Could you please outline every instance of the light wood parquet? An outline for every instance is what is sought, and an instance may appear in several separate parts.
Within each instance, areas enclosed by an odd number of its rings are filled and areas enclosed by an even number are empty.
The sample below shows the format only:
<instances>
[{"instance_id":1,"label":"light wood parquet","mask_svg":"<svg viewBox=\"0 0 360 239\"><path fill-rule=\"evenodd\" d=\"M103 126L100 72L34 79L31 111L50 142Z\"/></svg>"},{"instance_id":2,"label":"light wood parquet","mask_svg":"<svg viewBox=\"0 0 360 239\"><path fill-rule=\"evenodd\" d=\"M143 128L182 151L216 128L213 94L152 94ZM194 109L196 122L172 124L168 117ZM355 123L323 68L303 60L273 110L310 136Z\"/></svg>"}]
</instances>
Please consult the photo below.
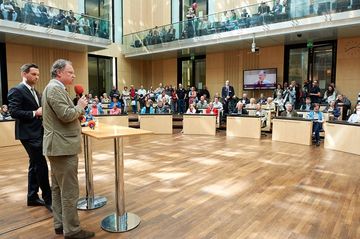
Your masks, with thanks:
<instances>
[{"instance_id":1,"label":"light wood parquet","mask_svg":"<svg viewBox=\"0 0 360 239\"><path fill-rule=\"evenodd\" d=\"M269 239L360 238L360 160L359 156L313 147L271 141L270 136L257 140L241 138L227 138L222 131L215 136L193 136L180 134L137 136L125 140L125 177L126 209L140 216L142 220L138 228L126 233L116 234L103 231L100 227L100 221L107 215L114 212L114 175L113 144L111 140L93 142L95 194L108 197L108 203L102 208L91 211L79 211L82 227L96 232L96 238L138 238L145 239L160 238L169 239L194 238L233 239L244 238ZM39 238L63 238L54 234L51 215L45 208L26 207L27 173L28 161L22 146L0 148L0 238ZM85 189L83 155L80 155L79 173L80 195L84 195Z\"/></svg>"}]
</instances>

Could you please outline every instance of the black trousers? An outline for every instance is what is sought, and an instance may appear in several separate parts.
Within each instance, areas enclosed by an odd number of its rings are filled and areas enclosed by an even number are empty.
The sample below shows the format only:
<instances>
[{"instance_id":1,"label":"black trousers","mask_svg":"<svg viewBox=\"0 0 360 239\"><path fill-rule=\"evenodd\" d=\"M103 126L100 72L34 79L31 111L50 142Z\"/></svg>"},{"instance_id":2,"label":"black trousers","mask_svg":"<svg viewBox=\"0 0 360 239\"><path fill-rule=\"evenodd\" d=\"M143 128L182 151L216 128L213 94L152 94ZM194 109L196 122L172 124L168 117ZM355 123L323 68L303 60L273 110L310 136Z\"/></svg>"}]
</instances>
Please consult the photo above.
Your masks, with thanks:
<instances>
[{"instance_id":1,"label":"black trousers","mask_svg":"<svg viewBox=\"0 0 360 239\"><path fill-rule=\"evenodd\" d=\"M42 194L42 198L44 199L45 203L51 205L51 190L49 182L49 176L47 163L42 151L42 138L38 138L40 139L21 140L21 144L22 143L29 156L28 182L28 191L27 200L30 201L35 200L39 198L38 193L40 187Z\"/></svg>"}]
</instances>

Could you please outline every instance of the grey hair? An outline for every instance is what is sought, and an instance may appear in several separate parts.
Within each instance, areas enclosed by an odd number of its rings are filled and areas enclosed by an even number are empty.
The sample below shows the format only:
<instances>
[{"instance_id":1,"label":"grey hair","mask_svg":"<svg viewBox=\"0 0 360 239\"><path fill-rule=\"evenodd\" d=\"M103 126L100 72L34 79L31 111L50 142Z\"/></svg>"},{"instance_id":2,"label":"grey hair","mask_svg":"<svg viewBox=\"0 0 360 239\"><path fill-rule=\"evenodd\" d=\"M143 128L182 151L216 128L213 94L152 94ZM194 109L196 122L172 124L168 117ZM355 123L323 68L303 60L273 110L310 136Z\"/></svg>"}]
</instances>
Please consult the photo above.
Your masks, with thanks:
<instances>
[{"instance_id":1,"label":"grey hair","mask_svg":"<svg viewBox=\"0 0 360 239\"><path fill-rule=\"evenodd\" d=\"M66 66L67 65L72 65L72 62L71 62L67 60L61 59L59 59L55 61L52 66L51 69L50 74L51 72L51 78L56 78L59 71L63 70Z\"/></svg>"},{"instance_id":2,"label":"grey hair","mask_svg":"<svg viewBox=\"0 0 360 239\"><path fill-rule=\"evenodd\" d=\"M286 102L285 106L292 105L290 106L294 106L289 102Z\"/></svg>"}]
</instances>

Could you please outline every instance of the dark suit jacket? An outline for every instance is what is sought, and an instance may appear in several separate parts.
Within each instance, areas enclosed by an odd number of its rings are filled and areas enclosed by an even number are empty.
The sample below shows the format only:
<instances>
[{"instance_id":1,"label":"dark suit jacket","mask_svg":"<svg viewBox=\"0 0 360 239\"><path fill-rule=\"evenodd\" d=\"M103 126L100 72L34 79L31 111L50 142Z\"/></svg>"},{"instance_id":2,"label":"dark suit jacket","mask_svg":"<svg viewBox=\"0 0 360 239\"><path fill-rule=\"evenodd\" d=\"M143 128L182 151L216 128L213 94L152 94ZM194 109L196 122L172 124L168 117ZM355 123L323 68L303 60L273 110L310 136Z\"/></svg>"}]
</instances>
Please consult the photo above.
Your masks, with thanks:
<instances>
[{"instance_id":1,"label":"dark suit jacket","mask_svg":"<svg viewBox=\"0 0 360 239\"><path fill-rule=\"evenodd\" d=\"M229 86L229 93L226 86L225 85L222 89L222 98L225 100L228 95L228 92L231 99L234 95L234 88L231 86Z\"/></svg>"},{"instance_id":2,"label":"dark suit jacket","mask_svg":"<svg viewBox=\"0 0 360 239\"><path fill-rule=\"evenodd\" d=\"M42 138L43 134L42 120L33 116L33 111L35 111L39 108L34 97L29 89L22 83L21 83L10 90L8 94L9 110L12 118L16 119L15 128L15 138L21 140L25 140ZM39 100L39 104L41 104L41 100L40 96L37 91L36 93Z\"/></svg>"},{"instance_id":3,"label":"dark suit jacket","mask_svg":"<svg viewBox=\"0 0 360 239\"><path fill-rule=\"evenodd\" d=\"M291 117L296 118L294 117L299 117L299 116L295 110L292 110L291 113ZM287 111L286 110L282 112L280 116L285 117L287 117Z\"/></svg>"}]
</instances>

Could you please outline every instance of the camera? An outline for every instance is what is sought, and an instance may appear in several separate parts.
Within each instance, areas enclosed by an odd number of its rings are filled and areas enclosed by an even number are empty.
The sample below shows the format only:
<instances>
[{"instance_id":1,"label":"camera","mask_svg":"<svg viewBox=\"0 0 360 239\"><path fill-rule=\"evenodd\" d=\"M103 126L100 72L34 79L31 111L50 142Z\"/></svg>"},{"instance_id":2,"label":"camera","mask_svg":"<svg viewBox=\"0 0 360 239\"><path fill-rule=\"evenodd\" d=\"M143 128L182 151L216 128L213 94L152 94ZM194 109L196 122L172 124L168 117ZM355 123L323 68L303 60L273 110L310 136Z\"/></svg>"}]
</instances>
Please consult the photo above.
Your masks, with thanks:
<instances>
[{"instance_id":1,"label":"camera","mask_svg":"<svg viewBox=\"0 0 360 239\"><path fill-rule=\"evenodd\" d=\"M302 34L301 33L297 33L297 37L300 38L302 37Z\"/></svg>"}]
</instances>

